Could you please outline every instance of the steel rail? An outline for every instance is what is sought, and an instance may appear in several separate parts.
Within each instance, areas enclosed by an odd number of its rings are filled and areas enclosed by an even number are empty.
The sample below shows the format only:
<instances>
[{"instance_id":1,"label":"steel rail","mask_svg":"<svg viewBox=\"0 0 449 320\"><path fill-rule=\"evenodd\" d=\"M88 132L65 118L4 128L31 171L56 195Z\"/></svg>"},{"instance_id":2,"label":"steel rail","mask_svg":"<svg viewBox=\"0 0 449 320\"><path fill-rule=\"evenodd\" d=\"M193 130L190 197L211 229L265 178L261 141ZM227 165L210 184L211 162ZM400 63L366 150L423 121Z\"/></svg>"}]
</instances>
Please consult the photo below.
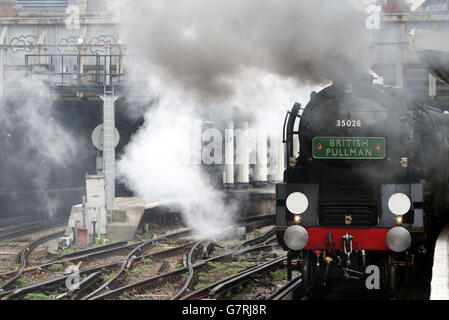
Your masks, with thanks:
<instances>
[{"instance_id":1,"label":"steel rail","mask_svg":"<svg viewBox=\"0 0 449 320\"><path fill-rule=\"evenodd\" d=\"M0 230L1 234L5 233L6 231L10 232L11 230L18 229L23 226L28 225L40 223L45 222L48 220L43 217L39 217L38 219L34 219L30 221L31 216L18 216L20 217L5 218L0 220Z\"/></svg>"},{"instance_id":2,"label":"steel rail","mask_svg":"<svg viewBox=\"0 0 449 320\"><path fill-rule=\"evenodd\" d=\"M187 263L187 267L189 270L189 274L184 284L175 294L172 298L172 300L178 300L187 290L191 284L193 280L194 273L193 266L193 259L195 259L196 260L198 256L201 251L200 246L205 244L205 242L203 241L199 241L193 246L188 255Z\"/></svg>"},{"instance_id":3,"label":"steel rail","mask_svg":"<svg viewBox=\"0 0 449 320\"><path fill-rule=\"evenodd\" d=\"M264 215L257 215L240 218L236 221L239 222L249 222L262 220L269 219L275 220L276 216L275 214L266 214Z\"/></svg>"},{"instance_id":4,"label":"steel rail","mask_svg":"<svg viewBox=\"0 0 449 320\"><path fill-rule=\"evenodd\" d=\"M126 252L127 256L129 251L134 249L151 241L162 241L174 238L181 235L185 235L190 233L192 229L184 229L174 233L166 235L161 236L157 238L146 240L139 242L127 245L114 248L109 248L108 246L96 247L99 248L106 248L106 250L101 250L97 251L93 247L90 253L66 259L54 261L40 266L42 268L56 263L73 262L77 262L86 260L97 259L101 257L105 257L119 254L122 251ZM82 251L85 253L91 249L87 249Z\"/></svg>"},{"instance_id":5,"label":"steel rail","mask_svg":"<svg viewBox=\"0 0 449 320\"><path fill-rule=\"evenodd\" d=\"M100 277L101 273L102 272L95 272L90 274L85 278L79 282L76 288L77 289L70 289L65 293L59 297L57 297L58 300L63 298L66 297L71 297L73 301L75 299L80 295L78 294L80 294L89 288L97 282Z\"/></svg>"},{"instance_id":6,"label":"steel rail","mask_svg":"<svg viewBox=\"0 0 449 320\"><path fill-rule=\"evenodd\" d=\"M299 277L291 281L284 286L269 297L267 300L286 300L285 298L291 294L300 287L303 286L303 281L302 276L299 276Z\"/></svg>"},{"instance_id":7,"label":"steel rail","mask_svg":"<svg viewBox=\"0 0 449 320\"><path fill-rule=\"evenodd\" d=\"M209 240L208 241L207 240L203 246L202 251L203 260L208 258L210 253L215 245L215 243L213 241Z\"/></svg>"},{"instance_id":8,"label":"steel rail","mask_svg":"<svg viewBox=\"0 0 449 320\"><path fill-rule=\"evenodd\" d=\"M22 296L27 293L38 291L42 291L49 287L56 287L60 286L65 283L70 274L57 278L38 283L25 287L14 290L16 291L7 292L5 295L8 297L4 300L15 298ZM173 254L177 251L187 248L195 243L193 242L184 245L180 247L172 248L162 251L141 256L137 259L147 258L160 259L164 258ZM97 271L121 266L124 261L125 260L121 260L104 265L97 266L87 269L80 271L80 275L89 274L93 272L99 272Z\"/></svg>"},{"instance_id":9,"label":"steel rail","mask_svg":"<svg viewBox=\"0 0 449 320\"><path fill-rule=\"evenodd\" d=\"M59 260L43 265L39 267L45 267L57 263L63 263L67 261L74 262L72 261L77 261L80 259L88 259L97 258L101 256L116 254L117 251L120 250L132 249L142 244L144 244L148 241L142 241L142 242L129 245L109 250L99 250L98 253L96 248L89 249L82 251L78 251L70 254L56 257ZM251 222L256 221L256 223L261 223L257 221L269 220L273 219L276 215L261 215L257 216L253 216L239 219L238 222L245 222L249 221ZM172 235L168 235L170 239L175 238L180 235L184 235L192 232L192 229L187 229L181 230L179 234L175 233ZM77 252L84 253L89 253L89 250L91 254L78 256ZM107 247L108 245L101 247L97 247L98 249ZM60 259L68 256L69 259ZM164 236L159 237L163 238ZM110 244L111 246L114 244Z\"/></svg>"},{"instance_id":10,"label":"steel rail","mask_svg":"<svg viewBox=\"0 0 449 320\"><path fill-rule=\"evenodd\" d=\"M256 221L253 221L245 225L246 231L246 232L250 232L256 229L260 228L274 224L274 219L271 218L271 216L262 219L262 218Z\"/></svg>"},{"instance_id":11,"label":"steel rail","mask_svg":"<svg viewBox=\"0 0 449 320\"><path fill-rule=\"evenodd\" d=\"M13 290L4 294L3 300L9 300L14 299L16 300L28 293L39 291L43 291L46 289L56 288L65 285L66 281L73 274L68 274L63 276L41 282L37 283L24 287ZM85 270L80 270L80 276L86 274L89 276L91 274L112 267L121 265L121 262L114 262L109 264L100 266L93 267Z\"/></svg>"},{"instance_id":12,"label":"steel rail","mask_svg":"<svg viewBox=\"0 0 449 320\"><path fill-rule=\"evenodd\" d=\"M230 276L222 280L216 282L201 289L191 293L188 295L183 296L180 300L184 300L201 299L206 298L211 296L211 291L215 288L221 285L223 285L232 281L236 278L239 277L244 274L248 273L252 276L255 274L251 274L251 273L255 271L260 270L260 268L266 265L271 265L274 261L270 261L265 263L258 266L255 266L239 274ZM285 261L286 257L282 257L278 259L285 259L281 261Z\"/></svg>"},{"instance_id":13,"label":"steel rail","mask_svg":"<svg viewBox=\"0 0 449 320\"><path fill-rule=\"evenodd\" d=\"M59 237L64 235L65 231L61 231L56 233L50 234L33 241L26 246L22 248L19 254L20 262L21 264L15 275L10 279L1 285L0 292L4 291L4 290L9 288L21 275L26 267L27 266L30 253L38 246L43 243L51 239Z\"/></svg>"},{"instance_id":14,"label":"steel rail","mask_svg":"<svg viewBox=\"0 0 449 320\"><path fill-rule=\"evenodd\" d=\"M178 235L178 233L175 233L171 235L166 235L161 237L149 240L133 250L127 257L119 271L110 279L100 287L86 296L82 297L81 300L86 300L91 298L98 294L102 291L106 289L106 290L110 290L110 285L119 278L126 268L131 264L133 260L137 258L137 255L141 254L143 248L154 243L154 242L159 241L160 238L165 238L169 236L172 237ZM262 223L266 223L265 220L269 220L273 219L275 215L261 215L255 216L242 218L237 221L240 222L254 221L247 224L248 225L254 225Z\"/></svg>"},{"instance_id":15,"label":"steel rail","mask_svg":"<svg viewBox=\"0 0 449 320\"><path fill-rule=\"evenodd\" d=\"M53 222L49 224L42 224L35 226L30 227L0 234L0 241L4 240L18 237L22 236L26 234L33 233L53 228L61 226L62 226L66 223L61 220L59 221Z\"/></svg>"},{"instance_id":16,"label":"steel rail","mask_svg":"<svg viewBox=\"0 0 449 320\"><path fill-rule=\"evenodd\" d=\"M189 253L187 264L187 266L189 269L189 275L184 284L172 298L172 300L177 300L181 298L185 295L192 283L194 275L194 270L192 262L193 256L195 256L195 261L198 256L200 252L200 248L201 244L203 248L203 257L208 257L209 252L212 248L212 241L200 241L197 243L195 245ZM268 238L271 233L276 229L273 227L270 231L255 239L252 239L245 242L236 249L239 250L248 245L252 243L256 244ZM262 222L257 221L248 224L252 226L254 225L258 225Z\"/></svg>"},{"instance_id":17,"label":"steel rail","mask_svg":"<svg viewBox=\"0 0 449 320\"><path fill-rule=\"evenodd\" d=\"M274 237L272 237L268 238L265 242L264 240L263 244L277 243L277 239L275 235Z\"/></svg>"},{"instance_id":18,"label":"steel rail","mask_svg":"<svg viewBox=\"0 0 449 320\"><path fill-rule=\"evenodd\" d=\"M254 245L263 242L263 241L268 239L275 231L275 227L272 228L260 236L253 239L248 240L244 242L238 246L239 249L244 248L244 247Z\"/></svg>"},{"instance_id":19,"label":"steel rail","mask_svg":"<svg viewBox=\"0 0 449 320\"><path fill-rule=\"evenodd\" d=\"M63 264L69 262L71 263L89 260L93 258L106 257L110 255L114 255L118 253L122 250L125 250L131 248L133 248L137 245L133 244L134 245L125 246L117 248L104 250L99 252L96 252L82 256L61 260L54 260L50 262L45 263L30 267L23 271L29 273L37 271L41 271L50 267L56 264Z\"/></svg>"},{"instance_id":20,"label":"steel rail","mask_svg":"<svg viewBox=\"0 0 449 320\"><path fill-rule=\"evenodd\" d=\"M94 253L108 249L124 246L125 246L129 243L126 241L118 241L120 242L115 242L106 244L101 246L90 248L69 253L59 255L54 259L63 259L76 257Z\"/></svg>"},{"instance_id":21,"label":"steel rail","mask_svg":"<svg viewBox=\"0 0 449 320\"><path fill-rule=\"evenodd\" d=\"M210 246L214 243L211 241L199 241L192 249L189 253L187 264L187 266L189 269L189 275L184 284L179 290L172 298L172 300L177 300L182 298L186 293L188 289L191 285L193 280L194 274L194 269L192 263L192 259L193 255L198 256L200 251L199 246L203 243L203 257L208 257L209 251L213 248ZM252 244L254 245L265 240L274 232L275 228L274 227L267 232L257 238L246 241L237 247L237 250L240 250L247 246ZM259 224L259 222L254 222L250 224Z\"/></svg>"},{"instance_id":22,"label":"steel rail","mask_svg":"<svg viewBox=\"0 0 449 320\"><path fill-rule=\"evenodd\" d=\"M60 287L67 284L66 283L73 274L69 274L60 277L35 284L26 287L20 288L8 293L2 300L10 300L14 299L17 300L22 298L28 294L38 291L43 292L45 289L50 290L53 288L58 289L56 288ZM101 274L102 267L97 267L87 271L80 272L80 276L86 273L89 273L85 278L78 283L78 289L67 289L65 295L70 296L75 295L80 290L85 290L96 282Z\"/></svg>"},{"instance_id":23,"label":"steel rail","mask_svg":"<svg viewBox=\"0 0 449 320\"><path fill-rule=\"evenodd\" d=\"M97 252L83 256L59 261L55 261L35 267L29 271L41 269L59 262L62 263L66 261L76 261L85 258L89 259L106 253L110 253L125 248L123 247ZM195 243L188 243L183 246L145 255L138 257L134 257L133 262L135 259L148 258L155 258L168 256L186 248L194 244ZM133 256L131 253L125 260L116 261L99 267L95 267L81 271L81 274L83 274L98 270L115 266L119 264L125 265L131 259L127 259ZM30 288L29 290L34 290L45 287L47 285L54 284L67 279L67 275L59 278L53 279L23 288L23 289ZM166 235L147 241L143 245L166 238L174 238L178 236L192 231L188 229ZM272 219L275 215L262 215L260 216L253 216L244 218L237 220L240 222ZM15 291L5 292L0 295L7 296L6 300L12 298L20 293L22 288L20 288ZM11 274L15 271L4 273L7 274ZM132 253L134 253L139 249L137 248Z\"/></svg>"},{"instance_id":24,"label":"steel rail","mask_svg":"<svg viewBox=\"0 0 449 320\"><path fill-rule=\"evenodd\" d=\"M210 296L219 296L225 292L230 290L236 286L241 284L249 280L253 277L258 274L264 273L273 269L277 267L282 264L286 260L286 256L282 256L282 257L264 264L251 270L242 273L227 281L220 284L216 286L210 290Z\"/></svg>"},{"instance_id":25,"label":"steel rail","mask_svg":"<svg viewBox=\"0 0 449 320\"><path fill-rule=\"evenodd\" d=\"M175 248L172 248L154 253L149 254L140 256L136 260L144 258L148 258L159 259L165 258L177 253L177 251L184 250L195 244L191 242ZM117 261L83 270L80 271L80 274L85 274L90 272L94 272L98 270L110 269L117 266L121 266L126 260ZM55 280L57 284L60 279L66 280L67 276L52 279L29 286L23 288L31 288L30 290L44 289L48 285L52 285ZM45 267L52 266L50 265L55 264L55 262L54 262L34 267L31 271L40 269L41 270ZM0 296L10 295L11 298L16 296L11 294L15 291L11 291L1 294ZM20 291L17 292L20 293Z\"/></svg>"},{"instance_id":26,"label":"steel rail","mask_svg":"<svg viewBox=\"0 0 449 320\"><path fill-rule=\"evenodd\" d=\"M101 286L86 296L82 297L81 300L86 300L94 296L103 290L109 287L109 285L117 279L124 271L130 263L140 255L142 254L144 248L148 246L152 245L156 242L164 240L170 237L175 237L186 233L191 230L188 229L169 234L149 240L140 245L130 252L126 259L124 260L120 269L114 276Z\"/></svg>"},{"instance_id":27,"label":"steel rail","mask_svg":"<svg viewBox=\"0 0 449 320\"><path fill-rule=\"evenodd\" d=\"M143 288L150 287L160 282L160 280L173 278L176 277L181 277L181 275L189 271L189 267L184 267L162 274L150 277L124 286L116 289L105 292L99 295L93 297L88 300L99 300L113 296L129 290L135 290L139 288ZM225 260L231 260L241 255L243 255L253 251L273 249L273 248L278 247L277 243L276 245L262 245L249 248L243 250L235 251L218 256L207 259L196 263L192 265L192 268L195 269L203 267L207 267L207 263L216 261Z\"/></svg>"},{"instance_id":28,"label":"steel rail","mask_svg":"<svg viewBox=\"0 0 449 320\"><path fill-rule=\"evenodd\" d=\"M82 273L91 272L103 268L109 268L114 266L118 264L123 264L125 260L116 261L99 267L95 267L82 271ZM27 272L41 270L50 266L56 263L63 263L67 261L74 260L73 258L69 260L59 261L54 261L50 263L45 264L33 267L34 268L23 270ZM192 244L187 244L180 247L166 250L160 252L147 255L141 257L156 257L169 254L173 251L177 249L181 249ZM179 232L172 234L175 236L185 232L185 233L189 232L189 228L188 230L183 230ZM44 288L47 283L52 283L52 280L51 280L40 283ZM29 286L35 288L40 288L39 284L34 285ZM97 252L92 255L97 255L103 252ZM86 255L87 258L91 257L91 255ZM159 238L163 238L163 236ZM108 252L110 251L112 250L108 250ZM58 279L60 278L56 278L56 280Z\"/></svg>"}]
</instances>

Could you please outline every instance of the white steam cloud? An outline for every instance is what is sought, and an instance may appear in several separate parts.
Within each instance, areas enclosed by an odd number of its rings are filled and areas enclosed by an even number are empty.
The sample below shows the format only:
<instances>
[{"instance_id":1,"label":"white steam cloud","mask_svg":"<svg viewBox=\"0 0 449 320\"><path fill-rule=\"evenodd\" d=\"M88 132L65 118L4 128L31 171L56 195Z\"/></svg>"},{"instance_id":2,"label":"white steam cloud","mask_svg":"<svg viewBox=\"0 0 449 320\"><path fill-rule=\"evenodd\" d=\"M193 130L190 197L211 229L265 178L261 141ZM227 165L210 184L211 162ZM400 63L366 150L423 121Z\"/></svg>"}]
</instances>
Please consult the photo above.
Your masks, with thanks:
<instances>
[{"instance_id":1,"label":"white steam cloud","mask_svg":"<svg viewBox=\"0 0 449 320\"><path fill-rule=\"evenodd\" d=\"M190 136L193 119L204 119L212 114L215 120L225 120L232 117L232 109L252 119L252 124L257 128L282 130L282 121L286 111L296 102L306 103L312 90L321 87L330 80L357 78L368 73L366 54L368 38L364 23L364 12L356 11L344 1L306 0L244 0L213 1L207 0L134 0L117 2L117 10L121 15L123 28L129 44L128 53L141 56L133 67L147 74L150 98L145 115L145 124L132 139L118 165L120 178L138 195L145 198L169 197L199 199L183 203L182 208L188 223L203 235L230 223L237 207L225 205L222 194L202 178L200 167L189 164L188 158L191 154Z\"/></svg>"},{"instance_id":2,"label":"white steam cloud","mask_svg":"<svg viewBox=\"0 0 449 320\"><path fill-rule=\"evenodd\" d=\"M235 212L235 207L231 205L225 205L222 193L216 190L202 179L200 166L192 164L191 156L192 152L191 140L195 114L191 107L193 102L188 99L164 90L164 94L160 98L157 104L145 116L145 124L133 138L130 144L126 147L124 156L118 163L118 169L125 184L139 196L145 199L158 200L169 199L178 200L176 208L181 210L184 215L187 224L203 235L210 235L229 225L232 217Z\"/></svg>"},{"instance_id":3,"label":"white steam cloud","mask_svg":"<svg viewBox=\"0 0 449 320\"><path fill-rule=\"evenodd\" d=\"M259 69L284 77L295 77L300 83L313 84L341 78L356 77L368 72L367 45L370 36L365 26L366 14L356 10L345 1L311 0L284 0L280 2L276 0L235 0L221 1L199 0L154 0L138 1L124 1L121 10L128 40L140 54L146 54L152 73L156 72L167 81L177 83L191 91L195 91L204 97L224 97L233 92L236 87L226 82L227 77L237 75L242 69L253 68Z\"/></svg>"},{"instance_id":4,"label":"white steam cloud","mask_svg":"<svg viewBox=\"0 0 449 320\"><path fill-rule=\"evenodd\" d=\"M51 180L57 170L69 170L69 164L76 160L80 144L58 121L55 115L55 103L50 92L43 84L35 80L24 79L22 73L10 71L4 76L7 81L4 89L5 95L0 101L0 131L2 148L2 181L0 185L0 190L3 195L18 191L14 208L10 208L13 212L20 213L23 199L21 193L30 194L37 192L37 203L33 203L29 208L23 210L43 211L47 213L49 217L53 217L61 202L47 192L48 187L53 184ZM34 212L21 212L27 214Z\"/></svg>"}]
</instances>

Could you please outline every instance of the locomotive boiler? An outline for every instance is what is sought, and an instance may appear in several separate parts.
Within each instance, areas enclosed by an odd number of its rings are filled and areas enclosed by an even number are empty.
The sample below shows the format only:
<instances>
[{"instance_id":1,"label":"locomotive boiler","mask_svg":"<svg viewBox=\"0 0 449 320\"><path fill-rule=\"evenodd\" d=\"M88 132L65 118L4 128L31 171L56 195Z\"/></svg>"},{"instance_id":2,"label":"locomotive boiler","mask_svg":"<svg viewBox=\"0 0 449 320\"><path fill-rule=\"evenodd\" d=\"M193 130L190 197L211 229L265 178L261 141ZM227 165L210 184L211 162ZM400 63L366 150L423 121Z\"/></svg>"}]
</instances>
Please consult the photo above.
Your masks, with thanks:
<instances>
[{"instance_id":1,"label":"locomotive boiler","mask_svg":"<svg viewBox=\"0 0 449 320\"><path fill-rule=\"evenodd\" d=\"M276 185L276 228L278 242L288 253L288 276L296 265L300 270L306 287L323 284L332 279L352 279L362 284L367 277L366 268L370 265L379 266L382 287L392 292L396 289L404 271L413 266L416 255L425 252L431 240L430 231L437 229L446 218L448 174L448 115L440 110L429 107L407 97L398 88L375 85L370 81L361 81L354 83L335 83L317 93L313 92L309 103L303 108L297 103L287 115L284 124L284 142L286 146L287 167L284 173L284 181ZM293 154L295 139L299 140L299 154Z\"/></svg>"}]
</instances>

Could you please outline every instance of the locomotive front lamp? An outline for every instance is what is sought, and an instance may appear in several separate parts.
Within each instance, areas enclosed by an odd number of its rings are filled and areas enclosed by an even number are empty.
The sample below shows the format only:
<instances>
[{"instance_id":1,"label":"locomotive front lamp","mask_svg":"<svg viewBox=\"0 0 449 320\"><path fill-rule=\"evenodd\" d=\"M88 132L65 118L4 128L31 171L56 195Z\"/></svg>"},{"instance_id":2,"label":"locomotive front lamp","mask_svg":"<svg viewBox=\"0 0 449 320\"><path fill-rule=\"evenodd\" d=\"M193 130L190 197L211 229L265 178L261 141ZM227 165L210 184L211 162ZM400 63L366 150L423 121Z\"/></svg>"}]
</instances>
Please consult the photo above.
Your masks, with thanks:
<instances>
[{"instance_id":1,"label":"locomotive front lamp","mask_svg":"<svg viewBox=\"0 0 449 320\"><path fill-rule=\"evenodd\" d=\"M298 215L302 214L307 210L308 206L308 200L306 196L303 193L299 192L293 192L287 197L286 204L287 209L294 215ZM295 219L296 221L296 216Z\"/></svg>"},{"instance_id":2,"label":"locomotive front lamp","mask_svg":"<svg viewBox=\"0 0 449 320\"><path fill-rule=\"evenodd\" d=\"M396 220L396 224L399 226L402 225L403 221L403 216L401 215L397 215L395 219Z\"/></svg>"},{"instance_id":3,"label":"locomotive front lamp","mask_svg":"<svg viewBox=\"0 0 449 320\"><path fill-rule=\"evenodd\" d=\"M408 212L410 212L409 211L411 207L411 202L408 196L403 193L395 193L389 198L388 203L388 207L389 209L394 215L398 216L402 216Z\"/></svg>"}]
</instances>

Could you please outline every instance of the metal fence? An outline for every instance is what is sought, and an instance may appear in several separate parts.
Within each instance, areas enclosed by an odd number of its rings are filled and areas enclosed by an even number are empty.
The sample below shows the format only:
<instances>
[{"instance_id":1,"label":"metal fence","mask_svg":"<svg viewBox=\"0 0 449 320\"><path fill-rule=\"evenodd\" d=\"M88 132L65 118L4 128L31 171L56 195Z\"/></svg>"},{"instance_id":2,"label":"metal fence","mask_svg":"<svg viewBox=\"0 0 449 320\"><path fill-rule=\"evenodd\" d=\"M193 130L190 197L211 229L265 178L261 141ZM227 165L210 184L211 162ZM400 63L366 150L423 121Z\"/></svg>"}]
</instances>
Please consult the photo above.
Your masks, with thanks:
<instances>
[{"instance_id":1,"label":"metal fence","mask_svg":"<svg viewBox=\"0 0 449 320\"><path fill-rule=\"evenodd\" d=\"M125 79L124 67L126 56L115 54L106 55L96 54L27 54L25 57L25 65L28 77L32 77L46 81L52 85L111 85L122 84Z\"/></svg>"}]
</instances>

